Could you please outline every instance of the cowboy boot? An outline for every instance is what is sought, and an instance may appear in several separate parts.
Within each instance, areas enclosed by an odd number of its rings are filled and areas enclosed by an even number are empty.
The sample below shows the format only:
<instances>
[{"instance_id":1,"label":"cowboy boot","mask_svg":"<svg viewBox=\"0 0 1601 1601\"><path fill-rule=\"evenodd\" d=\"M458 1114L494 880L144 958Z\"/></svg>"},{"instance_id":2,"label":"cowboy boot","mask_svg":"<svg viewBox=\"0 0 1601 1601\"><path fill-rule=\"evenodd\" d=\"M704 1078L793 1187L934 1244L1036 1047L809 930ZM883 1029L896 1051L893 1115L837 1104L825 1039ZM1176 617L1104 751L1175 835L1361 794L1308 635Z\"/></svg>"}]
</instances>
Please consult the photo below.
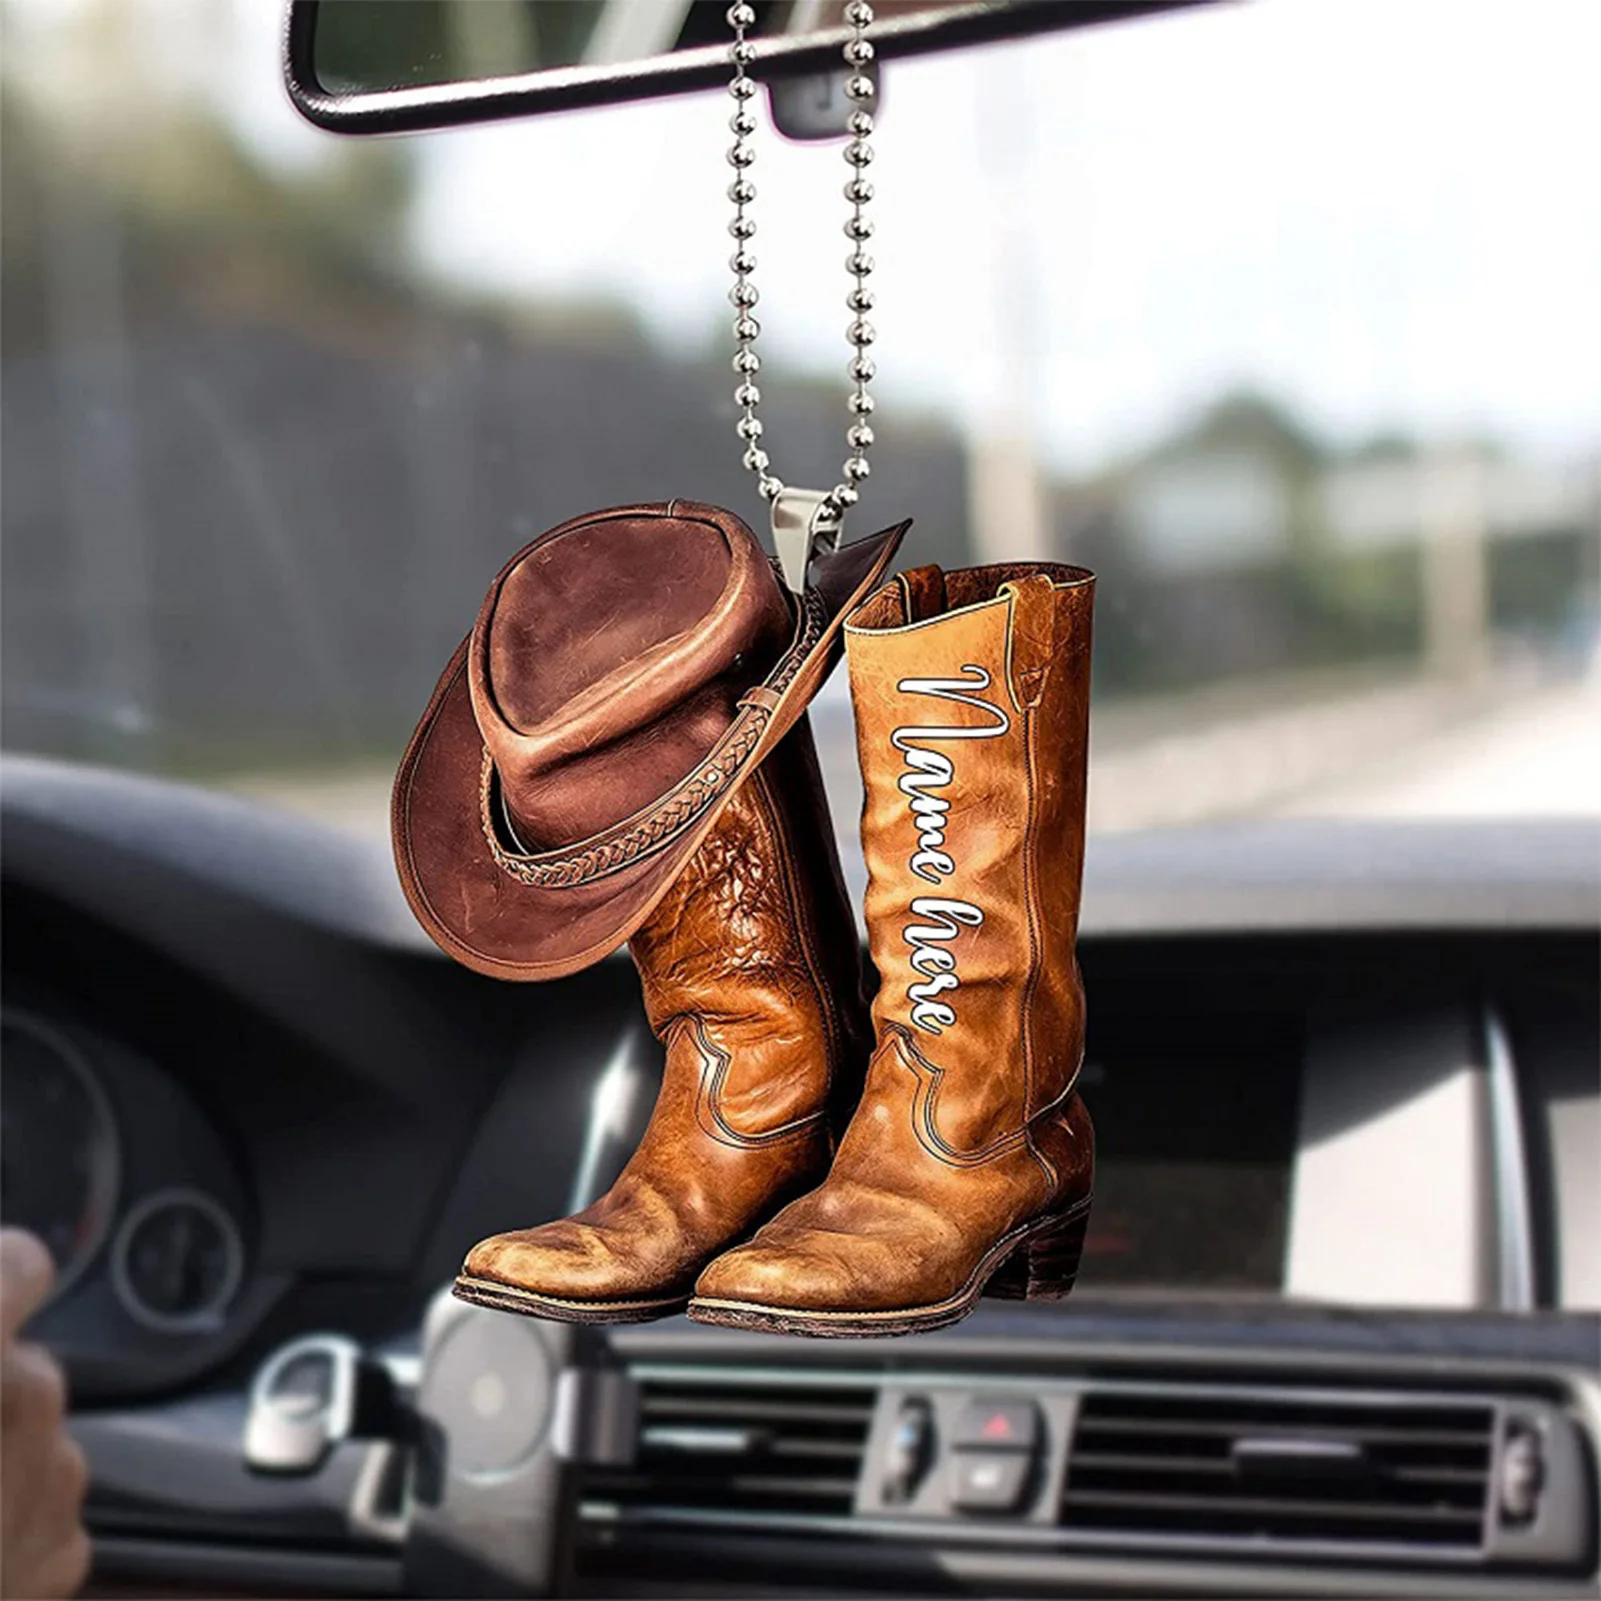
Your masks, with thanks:
<instances>
[{"instance_id":1,"label":"cowboy boot","mask_svg":"<svg viewBox=\"0 0 1601 1601\"><path fill-rule=\"evenodd\" d=\"M652 1029L667 1051L657 1104L638 1148L609 1192L575 1217L486 1239L468 1253L456 1294L479 1304L558 1320L590 1323L643 1321L683 1310L703 1266L825 1175L839 1130L854 1108L871 1039L859 947L842 880L811 734L804 718L780 743L723 812L714 830L630 943Z\"/></svg>"},{"instance_id":2,"label":"cowboy boot","mask_svg":"<svg viewBox=\"0 0 1601 1601\"><path fill-rule=\"evenodd\" d=\"M1088 1216L1093 1170L1092 1123L1074 1087L1084 1048L1084 998L1075 953L1083 848L1093 577L1080 568L1020 563L950 572L925 566L884 585L846 620L846 647L865 790L862 832L869 874L866 908L872 955L882 980L873 1008L877 1042L862 1097L826 1180L701 1274L689 1312L698 1320L743 1328L826 1336L890 1335L938 1327L966 1316L981 1294L1055 1299L1071 1288Z\"/></svg>"}]
</instances>

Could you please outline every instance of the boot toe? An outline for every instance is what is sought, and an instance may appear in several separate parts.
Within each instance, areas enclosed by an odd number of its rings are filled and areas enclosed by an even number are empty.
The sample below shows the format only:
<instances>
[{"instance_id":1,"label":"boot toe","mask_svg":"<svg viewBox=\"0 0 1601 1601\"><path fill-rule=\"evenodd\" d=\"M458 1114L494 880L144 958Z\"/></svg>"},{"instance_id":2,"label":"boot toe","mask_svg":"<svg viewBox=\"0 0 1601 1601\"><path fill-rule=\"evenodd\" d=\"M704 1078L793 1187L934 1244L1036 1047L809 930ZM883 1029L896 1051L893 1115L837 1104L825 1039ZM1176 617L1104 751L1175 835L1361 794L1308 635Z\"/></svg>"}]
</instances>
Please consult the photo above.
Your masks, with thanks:
<instances>
[{"instance_id":1,"label":"boot toe","mask_svg":"<svg viewBox=\"0 0 1601 1601\"><path fill-rule=\"evenodd\" d=\"M639 1292L637 1267L619 1258L599 1231L564 1221L537 1228L496 1235L477 1243L467 1255L462 1269L464 1275L555 1298L581 1300L613 1298Z\"/></svg>"},{"instance_id":2,"label":"boot toe","mask_svg":"<svg viewBox=\"0 0 1601 1601\"><path fill-rule=\"evenodd\" d=\"M846 1265L824 1252L808 1250L802 1242L781 1246L764 1244L759 1239L718 1257L703 1270L694 1290L699 1299L748 1303L794 1310L822 1309L849 1304L860 1295L860 1289Z\"/></svg>"}]
</instances>

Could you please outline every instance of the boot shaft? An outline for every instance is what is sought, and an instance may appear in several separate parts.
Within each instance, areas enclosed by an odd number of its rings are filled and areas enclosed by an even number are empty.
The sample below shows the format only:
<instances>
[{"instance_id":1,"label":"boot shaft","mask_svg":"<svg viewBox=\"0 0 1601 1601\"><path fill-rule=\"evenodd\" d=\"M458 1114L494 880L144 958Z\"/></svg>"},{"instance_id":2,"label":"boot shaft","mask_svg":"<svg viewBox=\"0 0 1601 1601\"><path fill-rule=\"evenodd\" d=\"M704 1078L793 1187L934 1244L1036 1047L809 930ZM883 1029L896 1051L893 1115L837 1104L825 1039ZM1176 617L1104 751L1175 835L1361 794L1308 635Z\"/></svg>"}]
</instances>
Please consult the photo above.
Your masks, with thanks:
<instances>
[{"instance_id":1,"label":"boot shaft","mask_svg":"<svg viewBox=\"0 0 1601 1601\"><path fill-rule=\"evenodd\" d=\"M1053 564L1014 564L950 572L930 566L903 574L859 607L845 630L865 796L862 827L869 877L866 911L872 954L881 982L873 1013L881 1036L896 1035L913 1071L939 1085L938 1135L956 1153L976 1153L1017 1130L1065 1094L1078 1068L1083 1042L1083 999L1074 952L1082 875L1093 577L1081 569Z\"/></svg>"},{"instance_id":2,"label":"boot shaft","mask_svg":"<svg viewBox=\"0 0 1601 1601\"><path fill-rule=\"evenodd\" d=\"M630 943L652 1028L670 1050L709 1061L702 1078L715 1087L716 1115L725 1135L757 1137L839 1100L842 1124L859 1092L870 1028L863 991L863 969L809 726L803 717L734 799L710 837Z\"/></svg>"}]
</instances>

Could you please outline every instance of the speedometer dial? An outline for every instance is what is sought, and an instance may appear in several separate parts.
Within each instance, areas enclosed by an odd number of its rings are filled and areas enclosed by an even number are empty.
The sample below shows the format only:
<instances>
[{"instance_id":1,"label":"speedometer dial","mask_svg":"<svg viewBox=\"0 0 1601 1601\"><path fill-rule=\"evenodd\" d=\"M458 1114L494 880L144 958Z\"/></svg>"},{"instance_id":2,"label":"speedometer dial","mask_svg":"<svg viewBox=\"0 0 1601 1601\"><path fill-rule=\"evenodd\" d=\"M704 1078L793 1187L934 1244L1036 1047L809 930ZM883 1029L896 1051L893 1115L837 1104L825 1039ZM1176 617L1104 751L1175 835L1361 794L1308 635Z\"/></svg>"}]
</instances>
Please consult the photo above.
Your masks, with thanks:
<instances>
[{"instance_id":1,"label":"speedometer dial","mask_svg":"<svg viewBox=\"0 0 1601 1601\"><path fill-rule=\"evenodd\" d=\"M117 1131L103 1090L71 1041L35 1018L9 1009L0 1014L0 1058L3 1062L3 1093L0 1097L0 1219L36 1233L48 1247L57 1267L57 1297L69 1287L93 1259L103 1242L116 1205L120 1163Z\"/></svg>"}]
</instances>

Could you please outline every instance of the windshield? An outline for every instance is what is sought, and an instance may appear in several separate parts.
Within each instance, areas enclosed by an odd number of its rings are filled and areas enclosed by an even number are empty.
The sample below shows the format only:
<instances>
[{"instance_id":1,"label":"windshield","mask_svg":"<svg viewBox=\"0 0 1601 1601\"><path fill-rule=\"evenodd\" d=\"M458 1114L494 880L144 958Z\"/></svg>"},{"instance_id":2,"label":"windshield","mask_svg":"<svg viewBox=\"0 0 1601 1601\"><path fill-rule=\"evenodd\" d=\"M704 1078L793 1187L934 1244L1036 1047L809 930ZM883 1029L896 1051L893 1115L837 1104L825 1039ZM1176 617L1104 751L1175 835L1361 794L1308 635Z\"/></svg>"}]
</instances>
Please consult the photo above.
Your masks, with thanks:
<instances>
[{"instance_id":1,"label":"windshield","mask_svg":"<svg viewBox=\"0 0 1601 1601\"><path fill-rule=\"evenodd\" d=\"M1601 554L1601 104L1594 92L1601 9L1551 0L1516 7L1262 0L888 67L876 165L877 439L857 531L914 516L908 563L1059 557L1099 572L1091 826L1104 831L1260 816L1461 816L1595 811L1601 803L1597 585ZM346 142L301 125L279 88L278 5L254 0L7 0L4 6L4 734L6 747L173 774L379 831L397 755L496 569L523 541L581 511L638 499L697 498L764 520L736 440L728 320L727 98L712 95L401 140ZM758 203L765 443L786 480L832 484L844 447L844 169L837 147L782 145L763 125ZM832 784L851 787L850 727L841 674L813 714Z\"/></svg>"}]
</instances>

